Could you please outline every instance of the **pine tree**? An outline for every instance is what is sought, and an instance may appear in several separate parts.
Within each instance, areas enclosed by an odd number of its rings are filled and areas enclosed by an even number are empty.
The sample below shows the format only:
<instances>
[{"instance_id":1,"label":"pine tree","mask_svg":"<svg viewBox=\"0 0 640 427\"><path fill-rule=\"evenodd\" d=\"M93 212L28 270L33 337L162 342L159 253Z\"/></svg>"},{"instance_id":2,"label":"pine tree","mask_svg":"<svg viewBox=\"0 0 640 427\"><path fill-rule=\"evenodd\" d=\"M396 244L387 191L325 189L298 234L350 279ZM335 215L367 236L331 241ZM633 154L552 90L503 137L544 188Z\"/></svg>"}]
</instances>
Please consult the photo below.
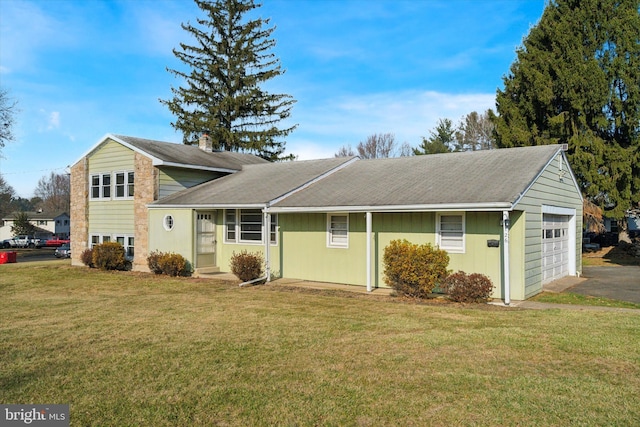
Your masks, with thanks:
<instances>
[{"instance_id":1,"label":"pine tree","mask_svg":"<svg viewBox=\"0 0 640 427\"><path fill-rule=\"evenodd\" d=\"M282 139L292 132L296 126L281 129L277 126L280 121L289 118L294 99L288 95L268 93L260 87L261 84L284 73L279 61L271 51L276 42L271 36L276 27L262 28L269 23L269 19L246 19L245 14L259 7L251 0L195 0L196 4L206 14L206 18L197 18L198 26L182 23L182 28L191 34L197 43L193 46L181 43L180 50L174 49L173 54L191 69L186 72L167 68L168 72L185 81L184 87L172 88L173 98L169 100L159 100L177 117L172 127L182 133L184 144L195 144L201 134L207 132L212 137L213 149L253 153L269 160L279 160L293 156L283 157L285 143Z\"/></svg>"},{"instance_id":2,"label":"pine tree","mask_svg":"<svg viewBox=\"0 0 640 427\"><path fill-rule=\"evenodd\" d=\"M504 147L548 144L557 143L568 144L568 156L583 193L587 198L605 210L605 215L620 219L626 210L640 201L640 0L550 0L538 24L532 28L517 52L517 57L504 81L504 90L497 90L497 116L492 116L496 126L497 146Z\"/></svg>"},{"instance_id":3,"label":"pine tree","mask_svg":"<svg viewBox=\"0 0 640 427\"><path fill-rule=\"evenodd\" d=\"M421 145L413 149L414 155L425 155L443 153L454 151L457 146L456 133L453 123L450 119L445 118L443 119L439 119L435 128L430 133L429 139L424 137Z\"/></svg>"}]
</instances>

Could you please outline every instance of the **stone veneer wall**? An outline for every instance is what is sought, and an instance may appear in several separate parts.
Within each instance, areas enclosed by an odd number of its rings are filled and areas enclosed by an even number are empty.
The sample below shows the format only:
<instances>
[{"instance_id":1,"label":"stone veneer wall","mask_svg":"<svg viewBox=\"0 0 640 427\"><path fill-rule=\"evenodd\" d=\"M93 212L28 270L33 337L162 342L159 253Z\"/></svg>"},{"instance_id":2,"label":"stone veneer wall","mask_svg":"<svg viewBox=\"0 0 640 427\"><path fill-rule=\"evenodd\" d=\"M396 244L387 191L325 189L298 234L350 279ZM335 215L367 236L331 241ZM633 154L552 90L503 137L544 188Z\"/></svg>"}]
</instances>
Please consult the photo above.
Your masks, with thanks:
<instances>
[{"instance_id":1,"label":"stone veneer wall","mask_svg":"<svg viewBox=\"0 0 640 427\"><path fill-rule=\"evenodd\" d=\"M148 249L148 235L149 231L148 216L148 210L146 205L156 200L158 191L157 186L158 178L157 180L158 170L152 165L152 160L138 153L135 153L134 168L135 179L134 202L134 218L135 228L134 232L135 244L135 251L133 263L133 270L140 271L149 271L147 263Z\"/></svg>"},{"instance_id":2,"label":"stone veneer wall","mask_svg":"<svg viewBox=\"0 0 640 427\"><path fill-rule=\"evenodd\" d=\"M85 157L72 166L71 171L71 176L70 219L70 234L72 259L72 265L83 265L80 258L82 253L88 246L88 198L89 194L88 183L88 159Z\"/></svg>"}]
</instances>

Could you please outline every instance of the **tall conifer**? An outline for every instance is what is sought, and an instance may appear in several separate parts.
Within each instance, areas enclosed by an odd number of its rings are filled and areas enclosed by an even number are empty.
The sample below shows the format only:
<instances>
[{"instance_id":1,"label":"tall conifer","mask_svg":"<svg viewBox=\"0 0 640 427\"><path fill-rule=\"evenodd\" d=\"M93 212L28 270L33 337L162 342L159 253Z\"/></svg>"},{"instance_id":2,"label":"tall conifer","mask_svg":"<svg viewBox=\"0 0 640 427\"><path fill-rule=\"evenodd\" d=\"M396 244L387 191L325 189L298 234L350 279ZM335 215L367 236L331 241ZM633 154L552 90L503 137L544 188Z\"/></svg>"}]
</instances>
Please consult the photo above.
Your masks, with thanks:
<instances>
[{"instance_id":1,"label":"tall conifer","mask_svg":"<svg viewBox=\"0 0 640 427\"><path fill-rule=\"evenodd\" d=\"M189 67L187 71L167 69L173 75L184 80L184 85L177 88L172 87L173 99L160 100L176 117L173 127L182 133L184 144L195 144L201 134L208 132L212 139L214 149L253 153L269 160L279 160L284 158L285 143L283 139L297 127L278 128L278 123L289 117L294 100L290 95L270 93L261 88L261 84L284 73L279 61L271 51L276 42L271 37L275 27L262 28L269 23L269 19L246 19L245 14L259 7L253 0L195 0L196 4L206 14L206 18L197 18L197 25L182 24L182 28L193 36L194 46L182 42L179 49L173 49L174 55Z\"/></svg>"},{"instance_id":2,"label":"tall conifer","mask_svg":"<svg viewBox=\"0 0 640 427\"><path fill-rule=\"evenodd\" d=\"M517 57L504 81L504 90L497 90L497 111L499 115L494 117L498 147L506 147L559 143L568 144L570 162L585 196L604 209L607 216L621 218L627 209L640 202L640 0L550 0L538 24L532 28L517 52Z\"/></svg>"}]
</instances>

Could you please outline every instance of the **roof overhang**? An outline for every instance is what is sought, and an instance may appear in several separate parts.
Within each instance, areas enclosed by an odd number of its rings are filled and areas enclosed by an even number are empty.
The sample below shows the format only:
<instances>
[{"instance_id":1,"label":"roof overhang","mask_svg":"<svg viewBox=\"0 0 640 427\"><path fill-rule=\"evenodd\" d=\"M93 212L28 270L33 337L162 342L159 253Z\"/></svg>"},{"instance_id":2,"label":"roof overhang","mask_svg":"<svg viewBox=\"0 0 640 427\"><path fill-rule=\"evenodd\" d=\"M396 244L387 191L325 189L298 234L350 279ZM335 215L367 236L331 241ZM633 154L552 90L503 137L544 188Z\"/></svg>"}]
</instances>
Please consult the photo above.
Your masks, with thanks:
<instances>
[{"instance_id":1,"label":"roof overhang","mask_svg":"<svg viewBox=\"0 0 640 427\"><path fill-rule=\"evenodd\" d=\"M190 169L228 173L234 173L239 170L234 169L211 167L189 164L170 162L162 160L112 134L107 133L77 160L72 165L76 164L94 152L108 140L112 140L139 154L143 155L151 160L153 166L157 166L176 167L184 169Z\"/></svg>"},{"instance_id":2,"label":"roof overhang","mask_svg":"<svg viewBox=\"0 0 640 427\"><path fill-rule=\"evenodd\" d=\"M298 207L269 207L268 211L272 213L321 212L440 212L447 211L451 212L462 211L493 211L498 212L512 209L512 203L497 202L496 203L462 204L440 204L424 205L362 206L320 206Z\"/></svg>"},{"instance_id":3,"label":"roof overhang","mask_svg":"<svg viewBox=\"0 0 640 427\"><path fill-rule=\"evenodd\" d=\"M146 207L151 210L154 209L202 209L200 210L209 209L207 210L216 209L262 209L268 206L264 203L254 203L250 204L191 204L187 205L173 204L148 204Z\"/></svg>"}]
</instances>

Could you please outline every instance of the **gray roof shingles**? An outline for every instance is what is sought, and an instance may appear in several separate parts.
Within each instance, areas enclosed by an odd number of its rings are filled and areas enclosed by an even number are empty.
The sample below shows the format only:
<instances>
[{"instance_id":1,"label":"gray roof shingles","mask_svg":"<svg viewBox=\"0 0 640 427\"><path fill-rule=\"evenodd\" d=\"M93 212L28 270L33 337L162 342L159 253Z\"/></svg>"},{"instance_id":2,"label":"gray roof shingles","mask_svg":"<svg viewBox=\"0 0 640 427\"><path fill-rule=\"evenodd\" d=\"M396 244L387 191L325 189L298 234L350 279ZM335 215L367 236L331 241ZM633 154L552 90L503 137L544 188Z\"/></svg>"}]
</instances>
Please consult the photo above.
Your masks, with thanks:
<instances>
[{"instance_id":1,"label":"gray roof shingles","mask_svg":"<svg viewBox=\"0 0 640 427\"><path fill-rule=\"evenodd\" d=\"M187 189L157 201L152 205L207 206L226 206L263 205L295 190L300 189L273 204L277 208L331 208L454 205L470 205L487 206L491 204L510 205L517 200L560 149L558 145L540 146L396 158L355 161L312 183L314 179L352 159L340 158L319 160L261 164L244 166L240 172Z\"/></svg>"},{"instance_id":2,"label":"gray roof shingles","mask_svg":"<svg viewBox=\"0 0 640 427\"><path fill-rule=\"evenodd\" d=\"M240 170L243 165L269 163L268 161L251 154L232 152L206 152L194 145L177 144L121 135L112 135L115 137L164 162L191 167L197 166L206 168L236 170Z\"/></svg>"},{"instance_id":3,"label":"gray roof shingles","mask_svg":"<svg viewBox=\"0 0 640 427\"><path fill-rule=\"evenodd\" d=\"M344 169L275 204L274 206L295 208L316 207L399 206L456 205L469 204L486 205L496 203L505 204L514 203L529 186L560 148L558 145L541 146L483 151L358 161Z\"/></svg>"},{"instance_id":4,"label":"gray roof shingles","mask_svg":"<svg viewBox=\"0 0 640 427\"><path fill-rule=\"evenodd\" d=\"M318 177L352 160L354 158L334 158L329 159L246 165L239 172L195 186L166 197L154 203L153 205L193 205L200 206L207 205L211 206L264 204L277 198L312 181Z\"/></svg>"}]
</instances>

